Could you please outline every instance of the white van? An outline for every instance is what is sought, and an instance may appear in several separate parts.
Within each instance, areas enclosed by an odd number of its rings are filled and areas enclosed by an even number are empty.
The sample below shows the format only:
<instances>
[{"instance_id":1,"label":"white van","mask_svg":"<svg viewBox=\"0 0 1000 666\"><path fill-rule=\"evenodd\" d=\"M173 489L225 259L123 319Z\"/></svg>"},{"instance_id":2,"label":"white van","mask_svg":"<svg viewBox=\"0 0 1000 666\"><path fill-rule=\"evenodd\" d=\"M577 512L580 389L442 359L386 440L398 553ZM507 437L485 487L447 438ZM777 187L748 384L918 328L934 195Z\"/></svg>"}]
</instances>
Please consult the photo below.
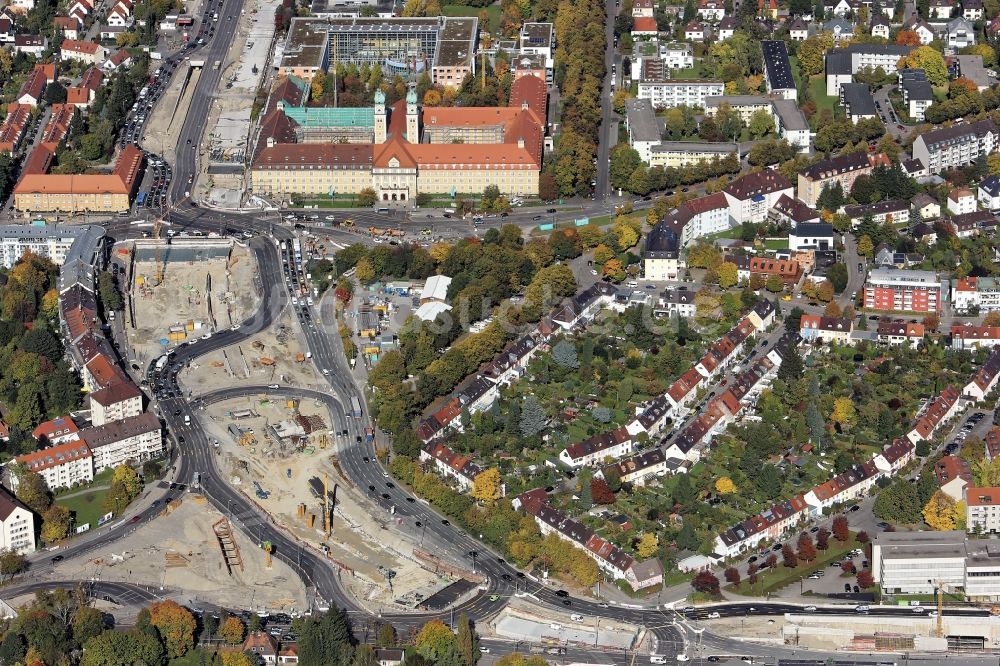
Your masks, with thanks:
<instances>
[{"instance_id":1,"label":"white van","mask_svg":"<svg viewBox=\"0 0 1000 666\"><path fill-rule=\"evenodd\" d=\"M572 614L571 617L572 620L577 622L581 622L585 619L582 615L578 614Z\"/></svg>"},{"instance_id":2,"label":"white van","mask_svg":"<svg viewBox=\"0 0 1000 666\"><path fill-rule=\"evenodd\" d=\"M650 663L655 664L666 664L667 660L665 656L659 655L650 655Z\"/></svg>"},{"instance_id":3,"label":"white van","mask_svg":"<svg viewBox=\"0 0 1000 666\"><path fill-rule=\"evenodd\" d=\"M634 281L629 281L626 285L631 288L636 288L639 286L637 281L632 280Z\"/></svg>"}]
</instances>

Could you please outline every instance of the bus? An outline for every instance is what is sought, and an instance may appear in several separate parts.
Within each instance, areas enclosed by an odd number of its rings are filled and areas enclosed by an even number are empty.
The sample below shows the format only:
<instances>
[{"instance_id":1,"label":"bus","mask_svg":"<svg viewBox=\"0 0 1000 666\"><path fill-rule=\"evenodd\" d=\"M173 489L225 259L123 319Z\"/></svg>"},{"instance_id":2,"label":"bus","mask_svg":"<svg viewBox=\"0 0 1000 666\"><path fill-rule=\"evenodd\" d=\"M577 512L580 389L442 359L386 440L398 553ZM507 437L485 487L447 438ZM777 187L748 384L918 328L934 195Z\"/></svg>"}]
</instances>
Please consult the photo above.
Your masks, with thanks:
<instances>
[{"instance_id":1,"label":"bus","mask_svg":"<svg viewBox=\"0 0 1000 666\"><path fill-rule=\"evenodd\" d=\"M146 198L146 191L140 191L137 196L136 203L137 207L141 207L144 205Z\"/></svg>"},{"instance_id":2,"label":"bus","mask_svg":"<svg viewBox=\"0 0 1000 666\"><path fill-rule=\"evenodd\" d=\"M362 412L360 402L356 396L351 396L351 406L354 418L362 418Z\"/></svg>"}]
</instances>

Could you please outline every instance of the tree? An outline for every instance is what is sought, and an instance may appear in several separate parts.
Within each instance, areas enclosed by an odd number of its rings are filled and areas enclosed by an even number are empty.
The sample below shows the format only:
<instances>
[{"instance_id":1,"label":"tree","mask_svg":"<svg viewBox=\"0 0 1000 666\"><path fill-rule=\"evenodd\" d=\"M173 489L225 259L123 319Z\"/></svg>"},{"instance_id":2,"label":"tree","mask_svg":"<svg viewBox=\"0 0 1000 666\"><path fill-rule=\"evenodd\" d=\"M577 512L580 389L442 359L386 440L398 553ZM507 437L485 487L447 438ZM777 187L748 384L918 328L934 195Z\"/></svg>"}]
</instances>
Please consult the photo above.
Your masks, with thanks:
<instances>
[{"instance_id":1,"label":"tree","mask_svg":"<svg viewBox=\"0 0 1000 666\"><path fill-rule=\"evenodd\" d=\"M932 529L940 531L946 531L955 529L955 501L949 496L942 491L938 489L924 507L922 513L925 521Z\"/></svg>"},{"instance_id":2,"label":"tree","mask_svg":"<svg viewBox=\"0 0 1000 666\"><path fill-rule=\"evenodd\" d=\"M116 514L120 514L142 491L142 482L135 470L127 464L122 464L114 469L110 488L104 502L104 508Z\"/></svg>"},{"instance_id":3,"label":"tree","mask_svg":"<svg viewBox=\"0 0 1000 666\"><path fill-rule=\"evenodd\" d=\"M242 643L245 635L245 627L238 617L230 615L222 623L219 629L219 635L228 645L236 645Z\"/></svg>"},{"instance_id":4,"label":"tree","mask_svg":"<svg viewBox=\"0 0 1000 666\"><path fill-rule=\"evenodd\" d=\"M43 521L41 531L41 537L43 541L50 544L62 540L68 535L71 523L71 515L69 509L62 505L58 504L53 504L43 515Z\"/></svg>"},{"instance_id":5,"label":"tree","mask_svg":"<svg viewBox=\"0 0 1000 666\"><path fill-rule=\"evenodd\" d=\"M739 571L734 567L729 567L724 571L725 580L731 584L735 587L738 587L741 581L741 577Z\"/></svg>"},{"instance_id":6,"label":"tree","mask_svg":"<svg viewBox=\"0 0 1000 666\"><path fill-rule=\"evenodd\" d=\"M520 432L525 437L532 437L541 431L545 426L547 421L544 410L536 398L532 395L528 395L524 400L521 407Z\"/></svg>"},{"instance_id":7,"label":"tree","mask_svg":"<svg viewBox=\"0 0 1000 666\"><path fill-rule=\"evenodd\" d=\"M159 666L164 663L163 649L157 637L138 631L109 630L90 638L85 642L80 662L81 666L121 666L142 664L146 666Z\"/></svg>"},{"instance_id":8,"label":"tree","mask_svg":"<svg viewBox=\"0 0 1000 666\"><path fill-rule=\"evenodd\" d=\"M872 259L874 252L874 244L871 238L867 235L862 235L858 241L857 250L858 254Z\"/></svg>"},{"instance_id":9,"label":"tree","mask_svg":"<svg viewBox=\"0 0 1000 666\"><path fill-rule=\"evenodd\" d=\"M210 637L214 636L218 628L218 620L213 614L206 614L203 618L203 626L204 634Z\"/></svg>"},{"instance_id":10,"label":"tree","mask_svg":"<svg viewBox=\"0 0 1000 666\"><path fill-rule=\"evenodd\" d=\"M841 562L841 569L844 574L853 575L856 571L856 566L852 560L846 560Z\"/></svg>"},{"instance_id":11,"label":"tree","mask_svg":"<svg viewBox=\"0 0 1000 666\"><path fill-rule=\"evenodd\" d=\"M576 347L574 343L564 338L555 344L552 349L552 355L553 359L560 367L572 369L579 368L579 360Z\"/></svg>"},{"instance_id":12,"label":"tree","mask_svg":"<svg viewBox=\"0 0 1000 666\"><path fill-rule=\"evenodd\" d=\"M427 622L416 636L415 647L418 654L431 661L435 661L455 646L455 637L450 628L440 620L434 619Z\"/></svg>"},{"instance_id":13,"label":"tree","mask_svg":"<svg viewBox=\"0 0 1000 666\"><path fill-rule=\"evenodd\" d=\"M794 550L791 545L786 543L783 546L781 551L783 559L783 565L787 568L795 568L798 564L798 559Z\"/></svg>"},{"instance_id":14,"label":"tree","mask_svg":"<svg viewBox=\"0 0 1000 666\"><path fill-rule=\"evenodd\" d=\"M798 557L807 562L813 561L816 557L816 549L810 534L804 531L800 536L797 543L798 553Z\"/></svg>"},{"instance_id":15,"label":"tree","mask_svg":"<svg viewBox=\"0 0 1000 666\"><path fill-rule=\"evenodd\" d=\"M542 201L549 202L558 199L558 186L554 177L550 174L546 172L539 175L539 197Z\"/></svg>"},{"instance_id":16,"label":"tree","mask_svg":"<svg viewBox=\"0 0 1000 666\"><path fill-rule=\"evenodd\" d=\"M54 362L58 361L63 353L61 345L57 338L46 328L40 327L36 327L24 334L18 343L18 347L24 351L30 353L45 357Z\"/></svg>"},{"instance_id":17,"label":"tree","mask_svg":"<svg viewBox=\"0 0 1000 666\"><path fill-rule=\"evenodd\" d=\"M856 411L853 401L848 397L835 398L832 414L831 412L831 420L839 424L844 430L848 429L854 425L857 419Z\"/></svg>"},{"instance_id":18,"label":"tree","mask_svg":"<svg viewBox=\"0 0 1000 666\"><path fill-rule=\"evenodd\" d=\"M233 649L231 650L222 650L218 653L221 657L221 666L256 666L259 664L258 657L248 652Z\"/></svg>"},{"instance_id":19,"label":"tree","mask_svg":"<svg viewBox=\"0 0 1000 666\"><path fill-rule=\"evenodd\" d=\"M150 608L150 622L158 631L163 640L168 656L172 658L181 657L194 647L194 634L197 626L194 618L189 611L172 600L167 600L155 603Z\"/></svg>"},{"instance_id":20,"label":"tree","mask_svg":"<svg viewBox=\"0 0 1000 666\"><path fill-rule=\"evenodd\" d=\"M639 539L636 548L637 553L641 558L646 559L655 555L658 551L659 543L655 534L650 532L645 532Z\"/></svg>"},{"instance_id":21,"label":"tree","mask_svg":"<svg viewBox=\"0 0 1000 666\"><path fill-rule=\"evenodd\" d=\"M770 112L763 109L759 109L752 114L749 124L749 131L753 138L760 139L774 131L774 120Z\"/></svg>"},{"instance_id":22,"label":"tree","mask_svg":"<svg viewBox=\"0 0 1000 666\"><path fill-rule=\"evenodd\" d=\"M590 483L592 500L598 504L607 505L615 504L616 496L606 480L598 478L593 478Z\"/></svg>"},{"instance_id":23,"label":"tree","mask_svg":"<svg viewBox=\"0 0 1000 666\"><path fill-rule=\"evenodd\" d=\"M695 591L712 596L718 596L720 592L720 583L717 577L709 571L700 571L692 581L692 586Z\"/></svg>"},{"instance_id":24,"label":"tree","mask_svg":"<svg viewBox=\"0 0 1000 666\"><path fill-rule=\"evenodd\" d=\"M457 635L455 641L457 650L465 666L473 666L477 662L480 655L478 637L475 632L471 622L465 613L459 614Z\"/></svg>"},{"instance_id":25,"label":"tree","mask_svg":"<svg viewBox=\"0 0 1000 666\"><path fill-rule=\"evenodd\" d=\"M818 550L825 551L829 548L829 543L830 531L825 528L821 528L817 533L816 546Z\"/></svg>"},{"instance_id":26,"label":"tree","mask_svg":"<svg viewBox=\"0 0 1000 666\"><path fill-rule=\"evenodd\" d=\"M924 45L914 49L897 63L897 68L923 69L929 82L934 86L944 86L948 80L948 72L942 53L938 50L928 45Z\"/></svg>"},{"instance_id":27,"label":"tree","mask_svg":"<svg viewBox=\"0 0 1000 666\"><path fill-rule=\"evenodd\" d=\"M609 173L612 186L617 189L627 189L631 178L636 169L642 167L642 161L638 151L632 148L625 142L612 148L609 163Z\"/></svg>"},{"instance_id":28,"label":"tree","mask_svg":"<svg viewBox=\"0 0 1000 666\"><path fill-rule=\"evenodd\" d=\"M846 543L850 537L849 524L848 519L844 516L837 516L834 520L832 525L834 537L841 543Z\"/></svg>"},{"instance_id":29,"label":"tree","mask_svg":"<svg viewBox=\"0 0 1000 666\"><path fill-rule=\"evenodd\" d=\"M106 629L104 619L104 615L100 610L88 606L84 606L76 610L73 616L71 625L73 638L76 643L81 645L91 638L100 634Z\"/></svg>"},{"instance_id":30,"label":"tree","mask_svg":"<svg viewBox=\"0 0 1000 666\"><path fill-rule=\"evenodd\" d=\"M481 502L491 504L501 498L503 481L499 471L496 467L491 467L475 476L473 482L472 497Z\"/></svg>"},{"instance_id":31,"label":"tree","mask_svg":"<svg viewBox=\"0 0 1000 666\"><path fill-rule=\"evenodd\" d=\"M906 46L919 46L921 43L919 34L912 30L900 30L896 36L896 44Z\"/></svg>"},{"instance_id":32,"label":"tree","mask_svg":"<svg viewBox=\"0 0 1000 666\"><path fill-rule=\"evenodd\" d=\"M866 531L859 531L856 536L856 540L861 544L865 544L870 541L870 537Z\"/></svg>"},{"instance_id":33,"label":"tree","mask_svg":"<svg viewBox=\"0 0 1000 666\"><path fill-rule=\"evenodd\" d=\"M6 578L13 576L25 570L28 563L26 556L9 548L0 549L0 575Z\"/></svg>"},{"instance_id":34,"label":"tree","mask_svg":"<svg viewBox=\"0 0 1000 666\"><path fill-rule=\"evenodd\" d=\"M857 583L860 589L871 589L874 585L874 580L872 572L866 569L860 570L857 575Z\"/></svg>"},{"instance_id":35,"label":"tree","mask_svg":"<svg viewBox=\"0 0 1000 666\"><path fill-rule=\"evenodd\" d=\"M374 206L377 200L377 193L372 187L364 187L358 194L358 203L359 207L365 208Z\"/></svg>"},{"instance_id":36,"label":"tree","mask_svg":"<svg viewBox=\"0 0 1000 666\"><path fill-rule=\"evenodd\" d=\"M716 269L716 275L718 279L720 288L727 289L737 284L738 280L738 268L735 263L726 261L720 264Z\"/></svg>"},{"instance_id":37,"label":"tree","mask_svg":"<svg viewBox=\"0 0 1000 666\"><path fill-rule=\"evenodd\" d=\"M733 494L737 488L729 476L724 476L717 479L715 485L716 491L722 494Z\"/></svg>"},{"instance_id":38,"label":"tree","mask_svg":"<svg viewBox=\"0 0 1000 666\"><path fill-rule=\"evenodd\" d=\"M15 465L11 468L11 472L18 479L16 497L35 513L42 514L51 506L51 493L43 477L21 465Z\"/></svg>"},{"instance_id":39,"label":"tree","mask_svg":"<svg viewBox=\"0 0 1000 666\"><path fill-rule=\"evenodd\" d=\"M894 523L914 524L922 520L922 507L914 485L902 479L898 480L880 492L876 498L873 509L874 514L881 520Z\"/></svg>"},{"instance_id":40,"label":"tree","mask_svg":"<svg viewBox=\"0 0 1000 666\"><path fill-rule=\"evenodd\" d=\"M769 292L774 293L781 292L784 288L784 283L780 276L773 274L765 280L765 287Z\"/></svg>"},{"instance_id":41,"label":"tree","mask_svg":"<svg viewBox=\"0 0 1000 666\"><path fill-rule=\"evenodd\" d=\"M846 203L846 198L840 181L836 181L831 185L825 185L817 200L817 206L821 209L831 212L835 212Z\"/></svg>"},{"instance_id":42,"label":"tree","mask_svg":"<svg viewBox=\"0 0 1000 666\"><path fill-rule=\"evenodd\" d=\"M848 270L846 265L842 263L838 263L831 266L827 270L826 277L831 283L835 292L839 294L843 292L847 285L848 281Z\"/></svg>"},{"instance_id":43,"label":"tree","mask_svg":"<svg viewBox=\"0 0 1000 666\"><path fill-rule=\"evenodd\" d=\"M797 381L801 378L803 370L803 364L802 357L793 345L787 352L784 357L778 371L777 377L787 382L792 381Z\"/></svg>"}]
</instances>

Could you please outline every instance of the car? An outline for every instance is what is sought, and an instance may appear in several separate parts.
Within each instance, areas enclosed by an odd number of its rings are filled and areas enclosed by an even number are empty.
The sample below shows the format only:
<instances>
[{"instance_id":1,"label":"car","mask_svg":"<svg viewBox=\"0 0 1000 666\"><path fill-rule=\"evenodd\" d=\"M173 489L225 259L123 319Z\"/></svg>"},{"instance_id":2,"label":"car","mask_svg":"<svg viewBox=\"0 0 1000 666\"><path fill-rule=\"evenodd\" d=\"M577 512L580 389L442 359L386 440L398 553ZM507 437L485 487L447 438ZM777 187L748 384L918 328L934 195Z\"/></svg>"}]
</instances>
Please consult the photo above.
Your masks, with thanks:
<instances>
[{"instance_id":1,"label":"car","mask_svg":"<svg viewBox=\"0 0 1000 666\"><path fill-rule=\"evenodd\" d=\"M810 580L818 580L822 577L821 576L816 574L812 574L807 577Z\"/></svg>"},{"instance_id":2,"label":"car","mask_svg":"<svg viewBox=\"0 0 1000 666\"><path fill-rule=\"evenodd\" d=\"M690 660L690 656L689 658L686 654L678 654L676 657L676 661L681 662L686 662Z\"/></svg>"},{"instance_id":3,"label":"car","mask_svg":"<svg viewBox=\"0 0 1000 666\"><path fill-rule=\"evenodd\" d=\"M860 505L854 505L848 510L851 512L856 512L860 510Z\"/></svg>"},{"instance_id":4,"label":"car","mask_svg":"<svg viewBox=\"0 0 1000 666\"><path fill-rule=\"evenodd\" d=\"M844 585L844 589L846 593L852 592L851 591L851 586L849 583L845 583Z\"/></svg>"},{"instance_id":5,"label":"car","mask_svg":"<svg viewBox=\"0 0 1000 666\"><path fill-rule=\"evenodd\" d=\"M780 551L783 547L783 545L779 543L780 544L774 544L774 546L772 546L772 551Z\"/></svg>"},{"instance_id":6,"label":"car","mask_svg":"<svg viewBox=\"0 0 1000 666\"><path fill-rule=\"evenodd\" d=\"M870 608L867 604L863 604L855 607L855 612L863 614L867 614L870 610Z\"/></svg>"},{"instance_id":7,"label":"car","mask_svg":"<svg viewBox=\"0 0 1000 666\"><path fill-rule=\"evenodd\" d=\"M390 495L387 493L382 493L381 496L384 499L390 499Z\"/></svg>"},{"instance_id":8,"label":"car","mask_svg":"<svg viewBox=\"0 0 1000 666\"><path fill-rule=\"evenodd\" d=\"M749 557L748 562L751 563L755 562L759 559L758 558L756 555Z\"/></svg>"},{"instance_id":9,"label":"car","mask_svg":"<svg viewBox=\"0 0 1000 666\"><path fill-rule=\"evenodd\" d=\"M543 216L539 215L537 215L532 217L532 221L538 221L543 219Z\"/></svg>"},{"instance_id":10,"label":"car","mask_svg":"<svg viewBox=\"0 0 1000 666\"><path fill-rule=\"evenodd\" d=\"M490 649L489 647L481 646L479 649L481 653L485 654L489 654L490 653Z\"/></svg>"},{"instance_id":11,"label":"car","mask_svg":"<svg viewBox=\"0 0 1000 666\"><path fill-rule=\"evenodd\" d=\"M938 616L938 612L936 611L932 611L928 613L927 612L927 617L930 618L937 618Z\"/></svg>"},{"instance_id":12,"label":"car","mask_svg":"<svg viewBox=\"0 0 1000 666\"><path fill-rule=\"evenodd\" d=\"M278 389L281 387L277 384L271 384L267 386L269 387L268 388L273 390Z\"/></svg>"},{"instance_id":13,"label":"car","mask_svg":"<svg viewBox=\"0 0 1000 666\"><path fill-rule=\"evenodd\" d=\"M366 456L365 456L361 459L363 459L363 462L368 463L370 462L370 459Z\"/></svg>"},{"instance_id":14,"label":"car","mask_svg":"<svg viewBox=\"0 0 1000 666\"><path fill-rule=\"evenodd\" d=\"M807 606L803 608L804 613L805 612L816 612L818 607L814 606Z\"/></svg>"},{"instance_id":15,"label":"car","mask_svg":"<svg viewBox=\"0 0 1000 666\"><path fill-rule=\"evenodd\" d=\"M135 523L139 522L141 520L141 516L139 515L135 515L137 516L133 516L129 522L134 524Z\"/></svg>"},{"instance_id":16,"label":"car","mask_svg":"<svg viewBox=\"0 0 1000 666\"><path fill-rule=\"evenodd\" d=\"M64 557L63 555L57 555L53 557L52 556L51 561L52 563L56 563L61 561L65 558Z\"/></svg>"},{"instance_id":17,"label":"car","mask_svg":"<svg viewBox=\"0 0 1000 666\"><path fill-rule=\"evenodd\" d=\"M499 596L494 594L489 596L489 601L491 602L495 602L499 600Z\"/></svg>"},{"instance_id":18,"label":"car","mask_svg":"<svg viewBox=\"0 0 1000 666\"><path fill-rule=\"evenodd\" d=\"M442 519L441 522L442 524L447 526L450 525L450 521L447 519Z\"/></svg>"},{"instance_id":19,"label":"car","mask_svg":"<svg viewBox=\"0 0 1000 666\"><path fill-rule=\"evenodd\" d=\"M322 374L325 375L329 375L330 373L329 369L324 368L323 370L322 368Z\"/></svg>"},{"instance_id":20,"label":"car","mask_svg":"<svg viewBox=\"0 0 1000 666\"><path fill-rule=\"evenodd\" d=\"M924 613L926 609L918 605L911 608L911 612L915 613L916 614L922 614Z\"/></svg>"},{"instance_id":21,"label":"car","mask_svg":"<svg viewBox=\"0 0 1000 666\"><path fill-rule=\"evenodd\" d=\"M504 573L501 577L504 581L508 582L512 582L513 578L510 574Z\"/></svg>"},{"instance_id":22,"label":"car","mask_svg":"<svg viewBox=\"0 0 1000 666\"><path fill-rule=\"evenodd\" d=\"M719 612L712 612L705 616L709 619L719 619L721 616Z\"/></svg>"},{"instance_id":23,"label":"car","mask_svg":"<svg viewBox=\"0 0 1000 666\"><path fill-rule=\"evenodd\" d=\"M687 606L682 609L682 611L685 615L694 613L696 609L692 606Z\"/></svg>"},{"instance_id":24,"label":"car","mask_svg":"<svg viewBox=\"0 0 1000 666\"><path fill-rule=\"evenodd\" d=\"M392 482L388 482L387 481L386 486L391 489L395 487L393 483Z\"/></svg>"},{"instance_id":25,"label":"car","mask_svg":"<svg viewBox=\"0 0 1000 666\"><path fill-rule=\"evenodd\" d=\"M411 503L415 503L415 498L411 497L407 497L406 500L407 502Z\"/></svg>"},{"instance_id":26,"label":"car","mask_svg":"<svg viewBox=\"0 0 1000 666\"><path fill-rule=\"evenodd\" d=\"M571 606L572 602L570 599L563 599L562 602L563 605L569 607L567 606Z\"/></svg>"},{"instance_id":27,"label":"car","mask_svg":"<svg viewBox=\"0 0 1000 666\"><path fill-rule=\"evenodd\" d=\"M810 529L810 533L815 533L819 531L819 526L814 526Z\"/></svg>"},{"instance_id":28,"label":"car","mask_svg":"<svg viewBox=\"0 0 1000 666\"><path fill-rule=\"evenodd\" d=\"M376 488L375 486L370 484L368 487L371 492L373 492L377 489Z\"/></svg>"},{"instance_id":29,"label":"car","mask_svg":"<svg viewBox=\"0 0 1000 666\"><path fill-rule=\"evenodd\" d=\"M549 208L546 212L551 214L557 212L557 209L553 208Z\"/></svg>"},{"instance_id":30,"label":"car","mask_svg":"<svg viewBox=\"0 0 1000 666\"><path fill-rule=\"evenodd\" d=\"M564 590L560 589L555 592L556 596L561 597L568 597L568 592Z\"/></svg>"}]
</instances>

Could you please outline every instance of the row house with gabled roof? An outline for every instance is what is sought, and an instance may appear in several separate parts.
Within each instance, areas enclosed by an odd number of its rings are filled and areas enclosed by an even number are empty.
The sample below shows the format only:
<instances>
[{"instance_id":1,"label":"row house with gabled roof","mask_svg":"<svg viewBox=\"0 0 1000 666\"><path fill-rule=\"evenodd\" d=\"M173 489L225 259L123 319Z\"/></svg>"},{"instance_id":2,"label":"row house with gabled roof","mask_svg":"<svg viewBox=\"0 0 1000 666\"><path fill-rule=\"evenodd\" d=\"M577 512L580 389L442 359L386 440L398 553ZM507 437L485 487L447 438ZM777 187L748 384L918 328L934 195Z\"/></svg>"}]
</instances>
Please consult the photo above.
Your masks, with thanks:
<instances>
[{"instance_id":1,"label":"row house with gabled roof","mask_svg":"<svg viewBox=\"0 0 1000 666\"><path fill-rule=\"evenodd\" d=\"M995 388L1000 374L1000 350L994 348L984 363L975 373L970 380L964 387L962 391L962 397L977 401L984 400L989 393Z\"/></svg>"},{"instance_id":2,"label":"row house with gabled roof","mask_svg":"<svg viewBox=\"0 0 1000 666\"><path fill-rule=\"evenodd\" d=\"M913 427L906 436L914 445L922 441L931 439L940 428L959 412L961 405L961 394L952 386L947 386L932 400L918 413L916 421Z\"/></svg>"}]
</instances>

